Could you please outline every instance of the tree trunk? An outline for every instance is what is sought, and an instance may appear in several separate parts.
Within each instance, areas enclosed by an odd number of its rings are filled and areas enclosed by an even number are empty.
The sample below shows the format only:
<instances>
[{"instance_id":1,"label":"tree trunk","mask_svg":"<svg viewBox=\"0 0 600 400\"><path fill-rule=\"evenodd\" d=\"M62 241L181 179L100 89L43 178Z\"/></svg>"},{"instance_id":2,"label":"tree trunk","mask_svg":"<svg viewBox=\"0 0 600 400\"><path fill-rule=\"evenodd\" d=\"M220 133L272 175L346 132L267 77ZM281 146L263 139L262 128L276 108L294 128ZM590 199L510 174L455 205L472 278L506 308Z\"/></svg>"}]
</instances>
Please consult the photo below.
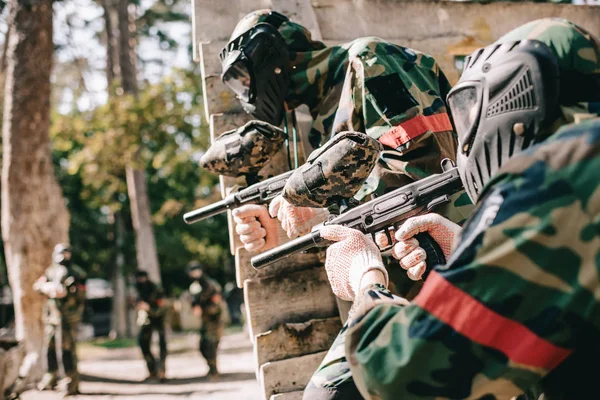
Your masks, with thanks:
<instances>
[{"instance_id":1,"label":"tree trunk","mask_svg":"<svg viewBox=\"0 0 600 400\"><path fill-rule=\"evenodd\" d=\"M39 355L36 367L30 369L29 379L36 379L41 375L44 356L42 356L43 336L42 314L44 298L33 291L32 286L35 280L40 277L50 262L53 247L56 243L68 241L69 214L60 188L57 183L54 173L49 135L50 113L50 79L53 55L52 28L52 0L41 0L34 2L19 0L10 0L8 4L9 10L9 23L12 27L7 59L3 130L3 151L1 203L2 209L2 235L4 243L9 279L13 293L17 339L23 341L27 353Z\"/></svg>"},{"instance_id":2,"label":"tree trunk","mask_svg":"<svg viewBox=\"0 0 600 400\"><path fill-rule=\"evenodd\" d=\"M115 234L115 242L117 250L115 264L115 268L113 276L113 283L114 293L112 301L112 336L123 337L127 337L127 310L128 306L127 291L124 272L125 261L123 251L123 245L124 229L123 218L120 211L115 216L114 220Z\"/></svg>"},{"instance_id":3,"label":"tree trunk","mask_svg":"<svg viewBox=\"0 0 600 400\"><path fill-rule=\"evenodd\" d=\"M108 92L112 93L113 86L116 72L118 72L118 57L116 57L116 50L118 46L114 29L113 19L114 13L114 6L111 0L102 0L101 3L104 13L103 17L105 22L106 44L106 52L107 56L106 65L106 71Z\"/></svg>"},{"instance_id":4,"label":"tree trunk","mask_svg":"<svg viewBox=\"0 0 600 400\"><path fill-rule=\"evenodd\" d=\"M147 271L151 280L157 284L161 283L160 272L154 235L147 191L146 175L145 170L136 169L130 165L126 167L127 185L134 229L136 234L136 251L138 267Z\"/></svg>"},{"instance_id":5,"label":"tree trunk","mask_svg":"<svg viewBox=\"0 0 600 400\"><path fill-rule=\"evenodd\" d=\"M158 284L161 283L160 271L152 223L152 219L147 190L146 171L137 166L138 151L133 153L130 163L126 168L127 185L130 202L133 224L136 236L136 254L139 268L147 271L151 280ZM135 24L132 20L129 11L130 4L129 0L119 0L118 9L119 43L119 58L122 87L125 93L137 95L138 90L135 64L135 43L132 35L135 31Z\"/></svg>"}]
</instances>

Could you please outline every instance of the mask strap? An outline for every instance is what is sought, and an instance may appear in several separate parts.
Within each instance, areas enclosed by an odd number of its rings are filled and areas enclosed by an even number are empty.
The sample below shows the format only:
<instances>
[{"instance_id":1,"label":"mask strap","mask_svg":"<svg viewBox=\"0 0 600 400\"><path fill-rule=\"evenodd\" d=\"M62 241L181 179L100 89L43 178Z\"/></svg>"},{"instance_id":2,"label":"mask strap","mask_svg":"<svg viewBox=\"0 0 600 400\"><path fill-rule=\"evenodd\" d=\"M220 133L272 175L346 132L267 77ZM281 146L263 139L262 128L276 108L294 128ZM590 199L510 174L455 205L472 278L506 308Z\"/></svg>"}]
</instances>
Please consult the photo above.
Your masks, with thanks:
<instances>
[{"instance_id":1,"label":"mask strap","mask_svg":"<svg viewBox=\"0 0 600 400\"><path fill-rule=\"evenodd\" d=\"M298 137L297 120L295 110L291 111L292 133L292 142L294 158L294 164L293 168L291 158L292 151L290 148L290 139L288 122L287 117L287 112L284 112L283 122L284 126L284 133L286 137L285 141L287 150L288 162L288 166L290 170L298 168Z\"/></svg>"},{"instance_id":2,"label":"mask strap","mask_svg":"<svg viewBox=\"0 0 600 400\"><path fill-rule=\"evenodd\" d=\"M297 169L299 165L298 164L298 137L297 120L295 110L293 110L291 114L292 118L292 126L293 138L294 160L294 169Z\"/></svg>"},{"instance_id":3,"label":"mask strap","mask_svg":"<svg viewBox=\"0 0 600 400\"><path fill-rule=\"evenodd\" d=\"M283 128L286 139L285 138L285 143L287 151L288 166L289 170L292 170L291 155L289 140L290 136L289 133L287 117L287 112L284 111L283 116Z\"/></svg>"}]
</instances>

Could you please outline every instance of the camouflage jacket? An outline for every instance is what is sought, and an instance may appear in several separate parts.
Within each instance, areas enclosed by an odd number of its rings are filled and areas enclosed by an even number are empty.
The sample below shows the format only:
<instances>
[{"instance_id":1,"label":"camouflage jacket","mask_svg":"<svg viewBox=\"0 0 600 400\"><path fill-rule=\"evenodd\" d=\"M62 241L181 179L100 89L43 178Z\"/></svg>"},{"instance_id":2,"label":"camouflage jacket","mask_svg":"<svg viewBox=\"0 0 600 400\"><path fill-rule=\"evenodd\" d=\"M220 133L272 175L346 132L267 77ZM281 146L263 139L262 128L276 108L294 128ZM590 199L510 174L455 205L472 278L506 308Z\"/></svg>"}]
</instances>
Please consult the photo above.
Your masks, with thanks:
<instances>
[{"instance_id":1,"label":"camouflage jacket","mask_svg":"<svg viewBox=\"0 0 600 400\"><path fill-rule=\"evenodd\" d=\"M285 99L291 109L301 104L308 104L314 121L308 138L315 149L341 131L357 131L366 133L383 144L384 148L380 161L370 177L356 197L361 199L373 192L381 193L441 171L440 162L445 158L455 159L456 141L444 101L450 86L444 74L431 56L370 36L346 44L308 52L294 53L292 57L293 71L290 95ZM472 208L469 199L465 196L455 196L454 207L437 211L458 223L469 215Z\"/></svg>"},{"instance_id":2,"label":"camouflage jacket","mask_svg":"<svg viewBox=\"0 0 600 400\"><path fill-rule=\"evenodd\" d=\"M199 281L195 281L190 285L189 290L192 297L192 306L200 306L203 311L202 317L211 315L214 316L220 315L222 310L221 303L222 305L221 287L219 283L212 279L204 276L202 276Z\"/></svg>"},{"instance_id":3,"label":"camouflage jacket","mask_svg":"<svg viewBox=\"0 0 600 400\"><path fill-rule=\"evenodd\" d=\"M409 304L378 285L371 286L357 301L352 325L348 332L346 352L355 381L366 399L508 399L530 389L530 393L540 393L535 388L543 377L550 373L541 386L563 381L547 399L580 399L597 397L597 389L590 391L596 381L588 365L595 363L600 351L597 339L600 334L599 274L600 216L600 118L564 128L545 142L532 147L509 162L486 187L473 214L464 226L457 249L447 263L431 273L417 297Z\"/></svg>"},{"instance_id":4,"label":"camouflage jacket","mask_svg":"<svg viewBox=\"0 0 600 400\"><path fill-rule=\"evenodd\" d=\"M42 279L49 283L52 283L63 288L66 292L66 296L62 298L48 298L46 306L45 319L48 324L58 325L63 318L67 322L76 323L81 320L85 307L85 287L86 273L79 267L75 265L70 265L66 266L61 264L54 263L45 269Z\"/></svg>"}]
</instances>

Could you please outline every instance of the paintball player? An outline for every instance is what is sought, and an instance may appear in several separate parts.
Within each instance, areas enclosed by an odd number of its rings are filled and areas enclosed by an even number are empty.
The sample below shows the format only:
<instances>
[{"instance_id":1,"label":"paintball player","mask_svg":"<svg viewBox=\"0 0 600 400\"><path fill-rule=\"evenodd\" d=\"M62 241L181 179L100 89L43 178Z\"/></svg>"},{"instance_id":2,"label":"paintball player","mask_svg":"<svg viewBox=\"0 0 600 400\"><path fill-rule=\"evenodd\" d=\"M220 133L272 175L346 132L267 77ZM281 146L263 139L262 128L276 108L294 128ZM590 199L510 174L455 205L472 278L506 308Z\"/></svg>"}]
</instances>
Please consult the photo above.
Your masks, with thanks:
<instances>
[{"instance_id":1,"label":"paintball player","mask_svg":"<svg viewBox=\"0 0 600 400\"><path fill-rule=\"evenodd\" d=\"M339 46L325 47L321 42L313 41L307 29L270 10L261 10L250 14L239 22L222 54L223 80L237 95L245 109L258 119L277 125L281 123L285 110L292 110L303 104L308 105L313 119L309 140L315 149L338 133L349 130L363 132L376 139L384 146L377 167L357 197L362 198L373 192L379 194L441 171L440 162L445 158L455 159L456 141L444 100L451 86L432 56L373 37L362 38ZM304 399L360 398L344 360L343 331L305 391ZM278 244L275 224L263 206L247 205L233 211L237 232L248 251L263 251ZM301 235L326 218L328 212L323 208L294 206L302 201L278 196L269 205L270 216L278 218L290 238ZM456 222L461 222L470 212L470 202L464 193L437 211ZM409 275L419 277L424 271L422 265L408 270Z\"/></svg>"},{"instance_id":2,"label":"paintball player","mask_svg":"<svg viewBox=\"0 0 600 400\"><path fill-rule=\"evenodd\" d=\"M293 110L303 104L309 107L313 121L309 135L309 141L315 149L341 131L350 130L364 132L377 139L385 146L377 171L360 196L364 197L370 191L382 191L390 187L400 187L407 183L441 171L440 161L445 158L455 158L456 144L443 99L450 88L446 78L433 58L425 54L372 37L359 39L343 45L327 47L321 42L312 40L309 30L278 13L268 10L260 10L249 14L239 22L222 54L223 80L236 94L245 109L258 119L273 125L280 125L286 110ZM238 225L236 229L247 250L257 252L277 245L274 223L270 219L265 206L249 205L234 210L234 217ZM278 216L289 236L301 235L328 215L322 208L295 207L279 196L271 204L271 216ZM464 215L452 215L452 219L458 221L464 219ZM447 207L449 215L454 207Z\"/></svg>"},{"instance_id":3,"label":"paintball player","mask_svg":"<svg viewBox=\"0 0 600 400\"><path fill-rule=\"evenodd\" d=\"M137 324L139 328L138 342L147 366L149 374L147 380L157 379L161 382L166 382L166 377L165 368L167 353L167 345L165 331L165 318L166 310L163 293L162 289L153 282L149 280L148 273L143 270L137 270L135 274L137 295L136 307L137 313ZM152 335L155 330L159 336L159 358L158 364L151 351L151 343Z\"/></svg>"},{"instance_id":4,"label":"paintball player","mask_svg":"<svg viewBox=\"0 0 600 400\"><path fill-rule=\"evenodd\" d=\"M599 258L600 182L600 42L582 28L564 19L541 19L515 29L490 46L477 51L467 58L461 79L447 97L459 138L458 168L466 190L477 207L462 229L437 214L412 217L396 233L395 257L410 256L408 240L419 232L427 232L440 244L448 261L431 272L420 292L412 302L392 295L387 289L387 275L376 244L357 231L337 226L325 226L320 235L337 243L329 247L325 266L337 296L356 297L346 340L346 352L356 384L366 399L512 399L584 399L597 397L596 363L600 354Z\"/></svg>"},{"instance_id":5,"label":"paintball player","mask_svg":"<svg viewBox=\"0 0 600 400\"><path fill-rule=\"evenodd\" d=\"M79 374L77 368L76 341L78 324L81 320L85 306L85 284L86 274L82 269L72 263L70 246L61 242L54 247L52 264L46 269L44 273L34 284L34 290L47 297L45 317L45 332L48 345L47 354L48 371L44 375L38 385L38 390L53 390L57 385L58 373L59 369L57 353L57 345L61 347L62 361L65 375L66 391L69 396L79 393Z\"/></svg>"},{"instance_id":6,"label":"paintball player","mask_svg":"<svg viewBox=\"0 0 600 400\"><path fill-rule=\"evenodd\" d=\"M224 330L223 312L224 304L221 293L221 287L218 282L208 277L203 267L199 262L193 261L188 266L188 274L192 282L189 288L190 293L193 297L192 304L194 316L201 318L200 340L199 347L200 352L207 362L209 369L208 376L212 378L217 378L219 374L217 366L217 354L219 342Z\"/></svg>"}]
</instances>

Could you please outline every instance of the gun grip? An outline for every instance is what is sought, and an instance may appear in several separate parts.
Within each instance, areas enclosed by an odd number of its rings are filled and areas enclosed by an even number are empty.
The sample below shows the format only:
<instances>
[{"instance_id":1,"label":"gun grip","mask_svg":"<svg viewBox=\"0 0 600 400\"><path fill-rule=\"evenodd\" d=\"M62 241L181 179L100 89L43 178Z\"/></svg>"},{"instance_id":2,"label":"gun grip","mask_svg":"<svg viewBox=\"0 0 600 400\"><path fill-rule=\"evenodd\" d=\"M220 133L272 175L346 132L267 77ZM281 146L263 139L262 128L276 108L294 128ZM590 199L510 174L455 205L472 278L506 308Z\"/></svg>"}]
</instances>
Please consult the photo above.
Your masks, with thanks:
<instances>
[{"instance_id":1,"label":"gun grip","mask_svg":"<svg viewBox=\"0 0 600 400\"><path fill-rule=\"evenodd\" d=\"M426 260L426 269L422 277L424 281L435 266L440 265L444 265L446 262L446 260L442 250L438 243L427 233L423 232L416 235L415 236L419 243L420 247L424 249L427 255Z\"/></svg>"}]
</instances>

